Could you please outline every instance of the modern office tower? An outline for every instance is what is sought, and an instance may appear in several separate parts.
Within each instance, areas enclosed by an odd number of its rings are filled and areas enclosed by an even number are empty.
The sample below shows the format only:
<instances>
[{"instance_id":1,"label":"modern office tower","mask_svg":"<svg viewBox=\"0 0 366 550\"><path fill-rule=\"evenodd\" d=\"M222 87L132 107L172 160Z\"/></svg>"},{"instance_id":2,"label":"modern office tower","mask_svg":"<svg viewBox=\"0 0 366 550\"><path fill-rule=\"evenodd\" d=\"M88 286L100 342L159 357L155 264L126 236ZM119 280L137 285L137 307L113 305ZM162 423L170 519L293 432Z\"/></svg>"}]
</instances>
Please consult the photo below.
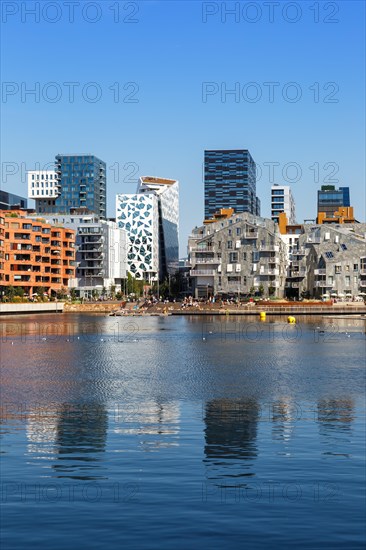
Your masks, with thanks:
<instances>
[{"instance_id":1,"label":"modern office tower","mask_svg":"<svg viewBox=\"0 0 366 550\"><path fill-rule=\"evenodd\" d=\"M55 294L63 288L67 288L71 279L75 276L75 232L70 228L56 227L44 220L33 219L20 210L2 210L0 214L0 241L0 292L4 291L6 286L21 287L27 295L31 296L42 289L50 295Z\"/></svg>"},{"instance_id":2,"label":"modern office tower","mask_svg":"<svg viewBox=\"0 0 366 550\"><path fill-rule=\"evenodd\" d=\"M205 219L211 219L217 211L223 208L233 208L236 213L243 212L248 212L255 215L260 215L260 203L256 196L256 165L248 150L243 149L239 150L206 150L204 156L204 161L205 207L204 211Z\"/></svg>"},{"instance_id":3,"label":"modern office tower","mask_svg":"<svg viewBox=\"0 0 366 550\"><path fill-rule=\"evenodd\" d=\"M350 196L349 187L341 187L337 190L335 186L329 185L323 185L318 192L317 213L324 212L328 218L334 216L334 212L338 211L340 207L350 207Z\"/></svg>"},{"instance_id":4,"label":"modern office tower","mask_svg":"<svg viewBox=\"0 0 366 550\"><path fill-rule=\"evenodd\" d=\"M126 254L126 232L118 227L115 222L103 220L94 214L85 214L82 208L72 209L70 214L41 215L49 223L61 227L70 228L74 230L76 234L75 246L76 252L75 260L76 270L74 277L70 280L69 287L75 289L81 297L90 297L94 289L101 293L104 287L107 291L112 284L118 290L122 290L122 280L126 278L126 269L127 265Z\"/></svg>"},{"instance_id":5,"label":"modern office tower","mask_svg":"<svg viewBox=\"0 0 366 550\"><path fill-rule=\"evenodd\" d=\"M128 238L128 271L137 278L151 282L158 279L162 280L178 268L179 185L177 180L145 176L140 178L136 194L122 194L116 196L116 221L120 227L126 230Z\"/></svg>"},{"instance_id":6,"label":"modern office tower","mask_svg":"<svg viewBox=\"0 0 366 550\"><path fill-rule=\"evenodd\" d=\"M27 209L27 199L23 197L4 191L0 191L0 210L9 210L18 208Z\"/></svg>"},{"instance_id":7,"label":"modern office tower","mask_svg":"<svg viewBox=\"0 0 366 550\"><path fill-rule=\"evenodd\" d=\"M37 213L49 214L56 213L69 213L71 208L82 208L97 215L102 218L106 218L106 164L93 155L60 155L56 156L55 171L34 171L28 172L28 197L35 200Z\"/></svg>"},{"instance_id":8,"label":"modern office tower","mask_svg":"<svg viewBox=\"0 0 366 550\"><path fill-rule=\"evenodd\" d=\"M279 215L282 211L286 214L289 226L296 223L295 207L295 202L291 190L289 186L274 184L271 188L271 219L277 223L279 222Z\"/></svg>"}]
</instances>

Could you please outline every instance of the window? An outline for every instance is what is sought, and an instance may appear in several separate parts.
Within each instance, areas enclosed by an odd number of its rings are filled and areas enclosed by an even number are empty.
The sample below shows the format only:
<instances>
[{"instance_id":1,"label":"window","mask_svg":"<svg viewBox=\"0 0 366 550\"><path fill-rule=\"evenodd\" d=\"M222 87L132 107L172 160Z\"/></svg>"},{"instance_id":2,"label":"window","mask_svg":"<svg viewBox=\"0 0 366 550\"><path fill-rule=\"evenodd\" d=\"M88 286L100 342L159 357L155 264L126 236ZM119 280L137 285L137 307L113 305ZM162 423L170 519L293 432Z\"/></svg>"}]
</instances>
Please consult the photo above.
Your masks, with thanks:
<instances>
[{"instance_id":1,"label":"window","mask_svg":"<svg viewBox=\"0 0 366 550\"><path fill-rule=\"evenodd\" d=\"M329 252L325 252L325 254L328 259L332 259L334 256L332 252L328 251Z\"/></svg>"},{"instance_id":2,"label":"window","mask_svg":"<svg viewBox=\"0 0 366 550\"><path fill-rule=\"evenodd\" d=\"M350 266L348 265L345 266L345 271L348 272L350 271Z\"/></svg>"},{"instance_id":3,"label":"window","mask_svg":"<svg viewBox=\"0 0 366 550\"><path fill-rule=\"evenodd\" d=\"M238 227L236 229L236 234L237 236L241 235L241 229L242 228Z\"/></svg>"},{"instance_id":4,"label":"window","mask_svg":"<svg viewBox=\"0 0 366 550\"><path fill-rule=\"evenodd\" d=\"M340 274L342 270L341 266L340 265L336 265L335 268L335 272L336 274Z\"/></svg>"},{"instance_id":5,"label":"window","mask_svg":"<svg viewBox=\"0 0 366 550\"><path fill-rule=\"evenodd\" d=\"M237 263L238 261L238 253L236 252L231 252L229 255L229 263Z\"/></svg>"},{"instance_id":6,"label":"window","mask_svg":"<svg viewBox=\"0 0 366 550\"><path fill-rule=\"evenodd\" d=\"M329 285L333 285L334 279L334 277L333 276L329 276L328 279L328 283Z\"/></svg>"},{"instance_id":7,"label":"window","mask_svg":"<svg viewBox=\"0 0 366 550\"><path fill-rule=\"evenodd\" d=\"M228 241L227 244L227 249L231 249L233 248L232 244L233 245L232 241Z\"/></svg>"},{"instance_id":8,"label":"window","mask_svg":"<svg viewBox=\"0 0 366 550\"><path fill-rule=\"evenodd\" d=\"M341 249L343 250L347 250L347 246L346 245L342 243L341 245Z\"/></svg>"},{"instance_id":9,"label":"window","mask_svg":"<svg viewBox=\"0 0 366 550\"><path fill-rule=\"evenodd\" d=\"M231 236L232 235L232 231L230 228L228 231L228 235Z\"/></svg>"},{"instance_id":10,"label":"window","mask_svg":"<svg viewBox=\"0 0 366 550\"><path fill-rule=\"evenodd\" d=\"M243 252L242 258L245 262L247 259L247 253L245 252Z\"/></svg>"},{"instance_id":11,"label":"window","mask_svg":"<svg viewBox=\"0 0 366 550\"><path fill-rule=\"evenodd\" d=\"M354 264L353 266L353 270L357 272L358 270L358 264Z\"/></svg>"},{"instance_id":12,"label":"window","mask_svg":"<svg viewBox=\"0 0 366 550\"><path fill-rule=\"evenodd\" d=\"M350 276L346 276L345 279L346 286L347 288L350 287Z\"/></svg>"}]
</instances>

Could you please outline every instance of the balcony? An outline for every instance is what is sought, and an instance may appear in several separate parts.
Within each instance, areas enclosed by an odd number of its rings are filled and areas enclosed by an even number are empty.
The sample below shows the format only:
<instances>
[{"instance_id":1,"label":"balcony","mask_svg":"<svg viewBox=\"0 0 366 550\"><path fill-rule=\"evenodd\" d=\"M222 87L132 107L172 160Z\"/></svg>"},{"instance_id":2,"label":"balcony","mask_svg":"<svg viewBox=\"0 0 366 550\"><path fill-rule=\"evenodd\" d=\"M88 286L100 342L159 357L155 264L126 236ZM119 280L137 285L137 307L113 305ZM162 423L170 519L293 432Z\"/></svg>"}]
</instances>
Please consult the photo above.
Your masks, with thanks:
<instances>
[{"instance_id":1,"label":"balcony","mask_svg":"<svg viewBox=\"0 0 366 550\"><path fill-rule=\"evenodd\" d=\"M306 276L306 269L301 269L297 270L291 270L290 275L289 273L288 278L302 278Z\"/></svg>"},{"instance_id":2,"label":"balcony","mask_svg":"<svg viewBox=\"0 0 366 550\"><path fill-rule=\"evenodd\" d=\"M315 283L315 286L319 288L333 288L335 286L334 282L332 283L328 283L324 280L320 281L316 281Z\"/></svg>"},{"instance_id":3,"label":"balcony","mask_svg":"<svg viewBox=\"0 0 366 550\"><path fill-rule=\"evenodd\" d=\"M258 231L256 230L252 231L245 231L244 235L244 239L257 239L258 237Z\"/></svg>"},{"instance_id":4,"label":"balcony","mask_svg":"<svg viewBox=\"0 0 366 550\"><path fill-rule=\"evenodd\" d=\"M320 268L322 269L315 269L314 271L314 275L317 276L324 275L322 276L326 275L326 269L324 268Z\"/></svg>"},{"instance_id":5,"label":"balcony","mask_svg":"<svg viewBox=\"0 0 366 550\"><path fill-rule=\"evenodd\" d=\"M360 271L359 270L360 275L366 275L366 267L361 266Z\"/></svg>"},{"instance_id":6,"label":"balcony","mask_svg":"<svg viewBox=\"0 0 366 550\"><path fill-rule=\"evenodd\" d=\"M321 241L320 237L308 237L307 239L307 243L312 244L320 244L321 242Z\"/></svg>"},{"instance_id":7,"label":"balcony","mask_svg":"<svg viewBox=\"0 0 366 550\"><path fill-rule=\"evenodd\" d=\"M278 276L279 274L279 269L269 269L271 268L267 269L260 270L259 275L262 276Z\"/></svg>"},{"instance_id":8,"label":"balcony","mask_svg":"<svg viewBox=\"0 0 366 550\"><path fill-rule=\"evenodd\" d=\"M199 258L195 257L197 258L192 258L192 263L196 264L194 265L205 264L219 264L221 261L221 259L213 258L214 257L208 258Z\"/></svg>"},{"instance_id":9,"label":"balcony","mask_svg":"<svg viewBox=\"0 0 366 550\"><path fill-rule=\"evenodd\" d=\"M190 272L190 276L214 276L216 272L215 270L191 270Z\"/></svg>"},{"instance_id":10,"label":"balcony","mask_svg":"<svg viewBox=\"0 0 366 550\"><path fill-rule=\"evenodd\" d=\"M364 280L361 279L359 282L359 286L363 288L366 288L366 279Z\"/></svg>"},{"instance_id":11,"label":"balcony","mask_svg":"<svg viewBox=\"0 0 366 550\"><path fill-rule=\"evenodd\" d=\"M260 251L263 252L279 252L279 246L274 244L269 244L265 245L261 245L259 248Z\"/></svg>"},{"instance_id":12,"label":"balcony","mask_svg":"<svg viewBox=\"0 0 366 550\"><path fill-rule=\"evenodd\" d=\"M191 250L191 252L196 253L211 253L211 254L215 251L213 247L193 247Z\"/></svg>"}]
</instances>

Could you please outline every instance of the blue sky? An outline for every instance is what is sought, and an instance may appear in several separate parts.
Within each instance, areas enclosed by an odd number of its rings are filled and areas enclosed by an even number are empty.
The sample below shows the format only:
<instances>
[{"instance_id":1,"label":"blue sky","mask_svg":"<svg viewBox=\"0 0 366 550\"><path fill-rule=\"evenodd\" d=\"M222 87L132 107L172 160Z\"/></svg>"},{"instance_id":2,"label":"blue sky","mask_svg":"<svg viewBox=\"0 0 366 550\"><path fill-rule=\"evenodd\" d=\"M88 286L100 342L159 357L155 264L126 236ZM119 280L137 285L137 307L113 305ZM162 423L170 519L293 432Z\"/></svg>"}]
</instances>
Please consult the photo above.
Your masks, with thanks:
<instances>
[{"instance_id":1,"label":"blue sky","mask_svg":"<svg viewBox=\"0 0 366 550\"><path fill-rule=\"evenodd\" d=\"M59 2L2 2L2 188L26 196L24 170L53 161L56 153L93 153L107 162L108 214L113 217L116 192L134 192L138 175L157 175L180 180L180 254L185 256L187 236L203 220L203 191L202 162L205 148L248 148L260 168L256 191L262 202L262 215L269 216L271 172L275 183L291 185L295 197L298 221L316 216L316 192L321 184L349 185L357 218L365 220L365 53L365 2L272 2L272 14L267 2L192 2L162 1L124 2L104 0L100 2L70 2L74 10L73 21L68 3ZM233 16L224 11L239 8ZM25 93L32 88L37 90L35 95ZM69 92L74 86L73 103Z\"/></svg>"}]
</instances>

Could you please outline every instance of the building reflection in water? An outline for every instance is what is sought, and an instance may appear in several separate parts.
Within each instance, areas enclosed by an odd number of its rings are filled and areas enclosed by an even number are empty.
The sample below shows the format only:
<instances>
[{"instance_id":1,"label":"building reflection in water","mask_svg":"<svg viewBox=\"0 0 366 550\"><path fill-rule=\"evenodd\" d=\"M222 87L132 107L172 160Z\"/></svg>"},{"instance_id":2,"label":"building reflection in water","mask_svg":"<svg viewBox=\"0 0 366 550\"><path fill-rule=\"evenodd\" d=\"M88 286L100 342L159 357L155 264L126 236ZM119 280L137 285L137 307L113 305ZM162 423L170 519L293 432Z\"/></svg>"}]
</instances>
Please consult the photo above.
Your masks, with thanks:
<instances>
[{"instance_id":1,"label":"building reflection in water","mask_svg":"<svg viewBox=\"0 0 366 550\"><path fill-rule=\"evenodd\" d=\"M317 420L319 428L319 433L323 450L322 454L326 455L350 457L349 449L352 441L352 434L353 422L355 418L355 405L353 399L341 399L329 398L320 400L317 405Z\"/></svg>"},{"instance_id":2,"label":"building reflection in water","mask_svg":"<svg viewBox=\"0 0 366 550\"><path fill-rule=\"evenodd\" d=\"M291 399L285 398L281 398L270 404L269 414L272 421L272 438L286 443L290 441L297 423L301 418L302 415L301 410Z\"/></svg>"},{"instance_id":3,"label":"building reflection in water","mask_svg":"<svg viewBox=\"0 0 366 550\"><path fill-rule=\"evenodd\" d=\"M99 453L105 452L108 424L108 414L104 406L99 404L63 404L56 406L50 406L30 411L27 426L28 452L36 460L52 460L51 467L58 478L65 478L83 480L104 479Z\"/></svg>"},{"instance_id":4,"label":"building reflection in water","mask_svg":"<svg viewBox=\"0 0 366 550\"><path fill-rule=\"evenodd\" d=\"M204 450L205 456L206 476L209 481L227 480L231 478L238 478L254 475L253 463L257 456L257 425L260 418L260 408L255 399L244 400L232 399L216 399L206 403L204 416L205 428L205 445Z\"/></svg>"},{"instance_id":5,"label":"building reflection in water","mask_svg":"<svg viewBox=\"0 0 366 550\"><path fill-rule=\"evenodd\" d=\"M141 448L145 451L153 451L162 448L174 447L179 445L179 441L178 437L180 429L180 410L179 403L175 402L163 402L156 400L150 400L152 401L140 402L121 411L117 411L115 418L117 425L114 430L115 433L125 435L136 435Z\"/></svg>"}]
</instances>

